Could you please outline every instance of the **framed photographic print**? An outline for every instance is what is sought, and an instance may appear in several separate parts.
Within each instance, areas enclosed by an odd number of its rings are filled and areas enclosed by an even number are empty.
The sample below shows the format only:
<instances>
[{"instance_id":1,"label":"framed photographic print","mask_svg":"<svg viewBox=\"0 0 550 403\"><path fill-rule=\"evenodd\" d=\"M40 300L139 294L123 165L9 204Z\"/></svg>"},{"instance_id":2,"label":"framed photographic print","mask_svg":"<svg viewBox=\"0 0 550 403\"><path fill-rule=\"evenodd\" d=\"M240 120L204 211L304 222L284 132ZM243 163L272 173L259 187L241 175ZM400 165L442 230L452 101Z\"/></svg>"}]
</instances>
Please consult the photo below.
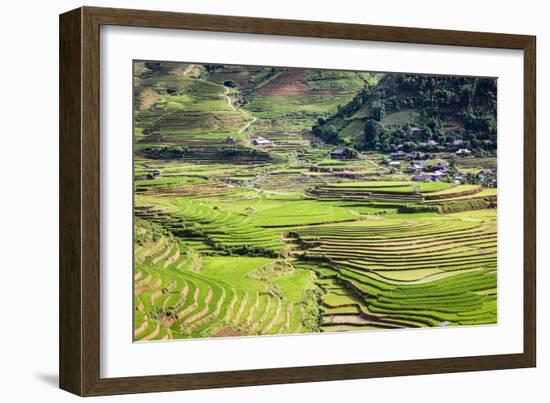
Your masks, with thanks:
<instances>
[{"instance_id":1,"label":"framed photographic print","mask_svg":"<svg viewBox=\"0 0 550 403\"><path fill-rule=\"evenodd\" d=\"M60 16L60 387L83 396L530 367L535 366L535 181L535 38L531 36L83 7Z\"/></svg>"}]
</instances>

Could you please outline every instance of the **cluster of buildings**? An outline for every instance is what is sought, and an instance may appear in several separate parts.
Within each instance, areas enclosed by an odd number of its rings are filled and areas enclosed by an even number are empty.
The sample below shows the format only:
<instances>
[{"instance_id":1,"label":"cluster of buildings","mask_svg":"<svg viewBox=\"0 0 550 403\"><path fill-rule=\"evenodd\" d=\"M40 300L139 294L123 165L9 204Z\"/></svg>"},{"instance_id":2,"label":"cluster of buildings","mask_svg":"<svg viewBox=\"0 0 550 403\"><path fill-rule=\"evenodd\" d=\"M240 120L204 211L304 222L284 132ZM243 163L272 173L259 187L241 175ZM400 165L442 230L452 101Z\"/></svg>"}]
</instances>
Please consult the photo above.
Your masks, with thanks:
<instances>
[{"instance_id":1,"label":"cluster of buildings","mask_svg":"<svg viewBox=\"0 0 550 403\"><path fill-rule=\"evenodd\" d=\"M428 158L429 157L426 153L418 151L414 151L409 153L407 153L401 150L392 153L390 153L390 157L394 160L423 160Z\"/></svg>"},{"instance_id":2,"label":"cluster of buildings","mask_svg":"<svg viewBox=\"0 0 550 403\"><path fill-rule=\"evenodd\" d=\"M394 152L390 153L390 157L394 160L422 160L430 158L428 154L419 151L415 151L407 153L401 150L399 150ZM459 148L455 153L456 156L463 157L467 157L472 155L472 151L464 148Z\"/></svg>"},{"instance_id":3,"label":"cluster of buildings","mask_svg":"<svg viewBox=\"0 0 550 403\"><path fill-rule=\"evenodd\" d=\"M404 171L407 173L414 174L411 180L418 182L437 182L442 180L442 178L449 175L449 169L447 165L443 163L439 163L435 166L435 170L428 172L424 172L424 163L414 162ZM489 187L497 187L497 182L496 175L494 171L490 169L483 169L476 173L457 172L452 178L454 184L471 183L476 183L480 182Z\"/></svg>"},{"instance_id":4,"label":"cluster of buildings","mask_svg":"<svg viewBox=\"0 0 550 403\"><path fill-rule=\"evenodd\" d=\"M465 144L464 140L456 139L445 143L440 143L434 140L422 141L416 141L411 143L412 148L424 149L424 151L436 151L455 152L459 156L468 156L472 154L470 150L463 148ZM402 150L405 148L405 144L399 144L394 147L395 152L393 153L397 156L408 155ZM422 128L414 127L410 129L411 135L414 136L423 133ZM484 140L485 143L490 142L490 140Z\"/></svg>"},{"instance_id":5,"label":"cluster of buildings","mask_svg":"<svg viewBox=\"0 0 550 403\"><path fill-rule=\"evenodd\" d=\"M410 166L404 172L409 173L415 174L412 179L413 181L420 182L435 182L439 181L444 177L448 175L448 165L441 162L435 165L430 172L424 172L425 167L424 163L420 162L411 162Z\"/></svg>"}]
</instances>

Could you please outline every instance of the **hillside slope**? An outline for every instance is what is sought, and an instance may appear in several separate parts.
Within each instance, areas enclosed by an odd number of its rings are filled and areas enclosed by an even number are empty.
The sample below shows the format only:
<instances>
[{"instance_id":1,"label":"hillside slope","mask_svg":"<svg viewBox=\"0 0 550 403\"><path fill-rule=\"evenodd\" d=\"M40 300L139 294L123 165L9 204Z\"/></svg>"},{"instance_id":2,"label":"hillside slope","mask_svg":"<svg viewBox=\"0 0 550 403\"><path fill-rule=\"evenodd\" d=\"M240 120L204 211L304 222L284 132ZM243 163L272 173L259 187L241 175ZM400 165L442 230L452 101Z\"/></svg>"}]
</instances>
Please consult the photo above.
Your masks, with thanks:
<instances>
[{"instance_id":1,"label":"hillside slope","mask_svg":"<svg viewBox=\"0 0 550 403\"><path fill-rule=\"evenodd\" d=\"M286 67L269 67L222 65L205 65L208 75L207 80L233 88L236 99L236 105L257 119L251 127L248 134L262 136L274 142L273 152L290 152L308 146L311 140L316 140L310 136L310 128L320 118L327 118L336 112L339 106L347 104L367 83L376 84L377 75L364 72L336 71Z\"/></svg>"},{"instance_id":2,"label":"hillside slope","mask_svg":"<svg viewBox=\"0 0 550 403\"><path fill-rule=\"evenodd\" d=\"M328 119L319 119L312 132L326 141L337 144L349 144L360 150L378 150L387 152L402 148L406 151L416 150L433 151L453 151L459 148L468 148L480 154L492 155L496 150L496 79L486 78L410 75L412 74L387 74L374 85L367 83L360 93Z\"/></svg>"},{"instance_id":3,"label":"hillside slope","mask_svg":"<svg viewBox=\"0 0 550 403\"><path fill-rule=\"evenodd\" d=\"M134 62L134 100L136 148L141 155L151 158L164 159L187 157L195 160L212 161L230 158L236 161L263 160L269 159L272 154L286 154L309 147L311 140L316 140L311 135L311 126L320 118L327 118L336 112L340 106L348 103L366 84L375 85L378 76L369 73L296 68L202 64L191 64L168 62L139 62ZM253 139L258 136L267 138L270 148L253 147Z\"/></svg>"}]
</instances>

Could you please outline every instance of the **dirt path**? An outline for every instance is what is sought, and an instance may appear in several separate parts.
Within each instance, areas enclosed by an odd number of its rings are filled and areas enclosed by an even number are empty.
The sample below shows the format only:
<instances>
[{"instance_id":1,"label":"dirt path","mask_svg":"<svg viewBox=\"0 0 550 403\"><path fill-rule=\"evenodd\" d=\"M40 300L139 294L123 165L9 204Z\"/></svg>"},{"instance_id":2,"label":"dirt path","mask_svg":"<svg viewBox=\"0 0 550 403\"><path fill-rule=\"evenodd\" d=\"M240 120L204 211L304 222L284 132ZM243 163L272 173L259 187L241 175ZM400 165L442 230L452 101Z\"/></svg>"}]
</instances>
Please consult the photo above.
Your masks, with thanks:
<instances>
[{"instance_id":1,"label":"dirt path","mask_svg":"<svg viewBox=\"0 0 550 403\"><path fill-rule=\"evenodd\" d=\"M233 104L231 99L228 95L228 94L230 90L228 87L224 86L224 95L223 95L226 100L229 107L234 111L236 111L236 109Z\"/></svg>"},{"instance_id":2,"label":"dirt path","mask_svg":"<svg viewBox=\"0 0 550 403\"><path fill-rule=\"evenodd\" d=\"M187 76L192 70L195 66L194 64L189 64L185 69L182 74L183 77Z\"/></svg>"},{"instance_id":3,"label":"dirt path","mask_svg":"<svg viewBox=\"0 0 550 403\"><path fill-rule=\"evenodd\" d=\"M380 169L384 171L388 172L391 170L387 169L389 168L383 167L377 163L372 160L366 160L368 161L375 166Z\"/></svg>"},{"instance_id":4,"label":"dirt path","mask_svg":"<svg viewBox=\"0 0 550 403\"><path fill-rule=\"evenodd\" d=\"M224 86L224 97L226 100L228 105L233 111L237 111L237 110L233 104L231 97L228 96L230 90L228 87ZM247 128L257 120L257 118L253 116L249 115L252 119L243 126L238 132L239 134L243 133Z\"/></svg>"},{"instance_id":5,"label":"dirt path","mask_svg":"<svg viewBox=\"0 0 550 403\"><path fill-rule=\"evenodd\" d=\"M245 126L240 129L238 133L240 134L244 132L250 125L254 123L257 119L256 117L252 116L252 120L248 122Z\"/></svg>"},{"instance_id":6,"label":"dirt path","mask_svg":"<svg viewBox=\"0 0 550 403\"><path fill-rule=\"evenodd\" d=\"M282 74L286 72L284 71L280 71L269 77L262 82L257 85L254 89L254 91L256 91L263 87L273 80L280 76Z\"/></svg>"}]
</instances>

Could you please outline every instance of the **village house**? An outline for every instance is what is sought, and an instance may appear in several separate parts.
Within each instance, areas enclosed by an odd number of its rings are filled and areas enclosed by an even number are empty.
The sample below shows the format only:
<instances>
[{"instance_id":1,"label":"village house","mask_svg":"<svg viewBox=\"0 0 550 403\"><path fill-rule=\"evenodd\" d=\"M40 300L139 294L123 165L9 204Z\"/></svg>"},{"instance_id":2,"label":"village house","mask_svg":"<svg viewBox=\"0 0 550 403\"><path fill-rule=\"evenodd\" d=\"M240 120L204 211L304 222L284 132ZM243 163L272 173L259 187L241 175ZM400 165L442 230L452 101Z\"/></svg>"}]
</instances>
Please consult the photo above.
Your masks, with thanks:
<instances>
[{"instance_id":1,"label":"village house","mask_svg":"<svg viewBox=\"0 0 550 403\"><path fill-rule=\"evenodd\" d=\"M490 169L482 169L477 173L477 177L481 179L482 179L488 176L493 174L493 171Z\"/></svg>"},{"instance_id":2,"label":"village house","mask_svg":"<svg viewBox=\"0 0 550 403\"><path fill-rule=\"evenodd\" d=\"M150 171L149 172L146 176L146 178L151 180L152 179L159 179L161 173L159 169L154 169Z\"/></svg>"},{"instance_id":3,"label":"village house","mask_svg":"<svg viewBox=\"0 0 550 403\"><path fill-rule=\"evenodd\" d=\"M431 178L437 178L435 179L440 180L442 177L446 175L446 173L440 171L436 171L429 174L433 177Z\"/></svg>"},{"instance_id":4,"label":"village house","mask_svg":"<svg viewBox=\"0 0 550 403\"><path fill-rule=\"evenodd\" d=\"M260 146L269 146L273 145L273 142L260 136L258 136L252 140L253 145Z\"/></svg>"},{"instance_id":5,"label":"village house","mask_svg":"<svg viewBox=\"0 0 550 403\"><path fill-rule=\"evenodd\" d=\"M429 140L426 142L418 142L418 146L423 147L434 147L440 144L437 141L433 140Z\"/></svg>"},{"instance_id":6,"label":"village house","mask_svg":"<svg viewBox=\"0 0 550 403\"><path fill-rule=\"evenodd\" d=\"M446 143L446 145L451 147L455 147L463 145L464 141L459 139L457 139Z\"/></svg>"},{"instance_id":7,"label":"village house","mask_svg":"<svg viewBox=\"0 0 550 403\"><path fill-rule=\"evenodd\" d=\"M468 156L469 156L473 153L470 150L466 149L459 149L455 154L459 156L465 157Z\"/></svg>"},{"instance_id":8,"label":"village house","mask_svg":"<svg viewBox=\"0 0 550 403\"><path fill-rule=\"evenodd\" d=\"M414 135L418 135L418 134L422 133L422 129L421 129L418 127L412 127L410 130L410 134L414 136Z\"/></svg>"},{"instance_id":9,"label":"village house","mask_svg":"<svg viewBox=\"0 0 550 403\"><path fill-rule=\"evenodd\" d=\"M468 175L467 173L462 172L457 174L454 179L455 179L455 183L458 182L457 184L459 184L463 182L466 179Z\"/></svg>"},{"instance_id":10,"label":"village house","mask_svg":"<svg viewBox=\"0 0 550 403\"><path fill-rule=\"evenodd\" d=\"M235 136L228 136L226 139L227 142L235 142L236 140Z\"/></svg>"},{"instance_id":11,"label":"village house","mask_svg":"<svg viewBox=\"0 0 550 403\"><path fill-rule=\"evenodd\" d=\"M421 172L424 168L424 164L420 162L415 162L411 161L410 164L410 166L404 171L407 173L417 173Z\"/></svg>"},{"instance_id":12,"label":"village house","mask_svg":"<svg viewBox=\"0 0 550 403\"><path fill-rule=\"evenodd\" d=\"M401 166L401 162L397 161L391 161L387 164L391 167L399 167Z\"/></svg>"},{"instance_id":13,"label":"village house","mask_svg":"<svg viewBox=\"0 0 550 403\"><path fill-rule=\"evenodd\" d=\"M347 156L345 156L345 152L343 148L337 148L330 151L329 155L331 159L343 159Z\"/></svg>"},{"instance_id":14,"label":"village house","mask_svg":"<svg viewBox=\"0 0 550 403\"><path fill-rule=\"evenodd\" d=\"M404 159L406 158L408 154L403 151L399 150L401 151L397 151L390 154L390 157L395 160L398 159Z\"/></svg>"},{"instance_id":15,"label":"village house","mask_svg":"<svg viewBox=\"0 0 550 403\"><path fill-rule=\"evenodd\" d=\"M408 154L406 154L406 158L410 160L422 160L427 158L427 156L425 153L417 151L415 151Z\"/></svg>"},{"instance_id":16,"label":"village house","mask_svg":"<svg viewBox=\"0 0 550 403\"><path fill-rule=\"evenodd\" d=\"M429 173L423 172L421 172L412 178L413 181L422 182L439 182L446 174L445 172L437 171Z\"/></svg>"}]
</instances>

